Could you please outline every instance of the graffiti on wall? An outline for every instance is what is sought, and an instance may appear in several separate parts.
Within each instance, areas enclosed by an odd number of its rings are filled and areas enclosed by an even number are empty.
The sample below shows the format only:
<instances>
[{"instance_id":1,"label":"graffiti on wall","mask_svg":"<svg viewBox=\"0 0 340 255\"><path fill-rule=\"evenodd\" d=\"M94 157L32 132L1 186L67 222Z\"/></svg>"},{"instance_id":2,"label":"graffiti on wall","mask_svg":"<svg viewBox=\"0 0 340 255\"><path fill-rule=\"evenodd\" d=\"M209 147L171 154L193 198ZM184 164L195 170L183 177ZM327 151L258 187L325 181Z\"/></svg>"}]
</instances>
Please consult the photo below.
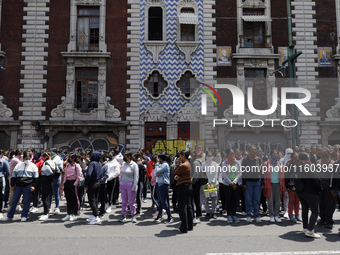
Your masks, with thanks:
<instances>
[{"instance_id":1,"label":"graffiti on wall","mask_svg":"<svg viewBox=\"0 0 340 255\"><path fill-rule=\"evenodd\" d=\"M196 144L201 144L203 148L205 143L204 140L185 140L179 139L181 140L157 140L152 147L152 153L158 154L159 153L164 151L171 156L176 154L178 152L176 151L187 150L192 150L194 149Z\"/></svg>"}]
</instances>

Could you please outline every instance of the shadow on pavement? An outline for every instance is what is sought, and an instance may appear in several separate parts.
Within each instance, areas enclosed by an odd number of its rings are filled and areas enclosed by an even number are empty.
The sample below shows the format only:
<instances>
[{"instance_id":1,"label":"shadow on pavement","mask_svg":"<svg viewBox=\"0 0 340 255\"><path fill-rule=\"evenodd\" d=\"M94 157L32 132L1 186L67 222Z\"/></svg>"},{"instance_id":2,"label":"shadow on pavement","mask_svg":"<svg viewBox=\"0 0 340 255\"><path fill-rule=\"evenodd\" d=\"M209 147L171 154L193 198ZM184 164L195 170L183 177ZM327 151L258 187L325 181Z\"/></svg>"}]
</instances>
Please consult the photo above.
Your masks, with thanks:
<instances>
[{"instance_id":1,"label":"shadow on pavement","mask_svg":"<svg viewBox=\"0 0 340 255\"><path fill-rule=\"evenodd\" d=\"M307 237L302 231L291 231L279 236L279 238L281 238L285 240L288 240L296 242L310 242L314 241L314 238Z\"/></svg>"}]
</instances>

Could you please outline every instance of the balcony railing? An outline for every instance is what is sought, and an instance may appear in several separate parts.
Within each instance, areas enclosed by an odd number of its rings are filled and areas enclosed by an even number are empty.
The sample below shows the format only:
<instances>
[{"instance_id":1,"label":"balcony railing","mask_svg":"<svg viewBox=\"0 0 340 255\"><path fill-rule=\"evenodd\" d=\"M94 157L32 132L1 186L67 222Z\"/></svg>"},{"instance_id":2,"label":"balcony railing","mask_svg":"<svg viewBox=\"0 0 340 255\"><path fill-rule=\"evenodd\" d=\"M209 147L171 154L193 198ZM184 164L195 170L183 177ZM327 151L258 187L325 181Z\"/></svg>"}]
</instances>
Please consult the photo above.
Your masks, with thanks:
<instances>
[{"instance_id":1,"label":"balcony railing","mask_svg":"<svg viewBox=\"0 0 340 255\"><path fill-rule=\"evenodd\" d=\"M243 35L241 35L239 36L240 48L271 48L272 46L272 37L271 35L267 35L263 38L262 42L256 38L246 37Z\"/></svg>"}]
</instances>

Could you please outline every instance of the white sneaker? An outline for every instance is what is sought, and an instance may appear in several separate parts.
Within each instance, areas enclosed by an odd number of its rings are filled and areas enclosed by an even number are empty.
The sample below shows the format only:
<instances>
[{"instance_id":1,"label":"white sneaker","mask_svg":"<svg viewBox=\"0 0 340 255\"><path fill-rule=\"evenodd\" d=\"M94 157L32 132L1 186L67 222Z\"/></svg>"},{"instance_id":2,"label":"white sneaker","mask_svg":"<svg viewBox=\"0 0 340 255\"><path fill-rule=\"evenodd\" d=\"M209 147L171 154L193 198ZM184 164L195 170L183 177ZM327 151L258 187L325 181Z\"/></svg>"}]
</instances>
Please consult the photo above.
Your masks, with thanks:
<instances>
[{"instance_id":1,"label":"white sneaker","mask_svg":"<svg viewBox=\"0 0 340 255\"><path fill-rule=\"evenodd\" d=\"M205 206L203 204L201 207L201 211L204 212L205 212Z\"/></svg>"},{"instance_id":2,"label":"white sneaker","mask_svg":"<svg viewBox=\"0 0 340 255\"><path fill-rule=\"evenodd\" d=\"M198 223L196 218L193 219L193 224L197 224Z\"/></svg>"},{"instance_id":3,"label":"white sneaker","mask_svg":"<svg viewBox=\"0 0 340 255\"><path fill-rule=\"evenodd\" d=\"M59 208L55 208L54 213L54 215L59 215L60 213L60 209Z\"/></svg>"},{"instance_id":4,"label":"white sneaker","mask_svg":"<svg viewBox=\"0 0 340 255\"><path fill-rule=\"evenodd\" d=\"M277 216L275 216L275 221L279 223L282 223L282 220Z\"/></svg>"},{"instance_id":5,"label":"white sneaker","mask_svg":"<svg viewBox=\"0 0 340 255\"><path fill-rule=\"evenodd\" d=\"M2 221L12 221L14 219L12 218L8 218L7 216L3 218L2 217Z\"/></svg>"},{"instance_id":6,"label":"white sneaker","mask_svg":"<svg viewBox=\"0 0 340 255\"><path fill-rule=\"evenodd\" d=\"M0 220L3 219L3 215L4 214L0 213Z\"/></svg>"},{"instance_id":7,"label":"white sneaker","mask_svg":"<svg viewBox=\"0 0 340 255\"><path fill-rule=\"evenodd\" d=\"M96 218L94 217L96 216L92 215L91 216L89 219L85 220L89 223L94 219Z\"/></svg>"},{"instance_id":8,"label":"white sneaker","mask_svg":"<svg viewBox=\"0 0 340 255\"><path fill-rule=\"evenodd\" d=\"M303 229L303 233L306 233L307 231L307 229Z\"/></svg>"},{"instance_id":9,"label":"white sneaker","mask_svg":"<svg viewBox=\"0 0 340 255\"><path fill-rule=\"evenodd\" d=\"M52 215L53 211L50 207L49 212L50 215L51 213Z\"/></svg>"},{"instance_id":10,"label":"white sneaker","mask_svg":"<svg viewBox=\"0 0 340 255\"><path fill-rule=\"evenodd\" d=\"M288 219L289 219L289 215L287 211L284 213L284 214L283 218Z\"/></svg>"},{"instance_id":11,"label":"white sneaker","mask_svg":"<svg viewBox=\"0 0 340 255\"><path fill-rule=\"evenodd\" d=\"M137 223L137 220L135 216L133 217L132 218L131 222L133 223Z\"/></svg>"},{"instance_id":12,"label":"white sneaker","mask_svg":"<svg viewBox=\"0 0 340 255\"><path fill-rule=\"evenodd\" d=\"M70 217L72 216L68 215L63 218L61 219L64 221L68 221L72 218Z\"/></svg>"},{"instance_id":13,"label":"white sneaker","mask_svg":"<svg viewBox=\"0 0 340 255\"><path fill-rule=\"evenodd\" d=\"M21 222L26 222L27 221L27 217L22 217L21 220Z\"/></svg>"},{"instance_id":14,"label":"white sneaker","mask_svg":"<svg viewBox=\"0 0 340 255\"><path fill-rule=\"evenodd\" d=\"M258 217L255 219L257 223L261 223L262 222L260 218L261 217Z\"/></svg>"},{"instance_id":15,"label":"white sneaker","mask_svg":"<svg viewBox=\"0 0 340 255\"><path fill-rule=\"evenodd\" d=\"M110 213L111 211L111 207L110 206L106 209L106 213Z\"/></svg>"},{"instance_id":16,"label":"white sneaker","mask_svg":"<svg viewBox=\"0 0 340 255\"><path fill-rule=\"evenodd\" d=\"M100 217L96 216L98 217L94 217L92 221L88 223L91 225L98 224L102 221L101 220Z\"/></svg>"},{"instance_id":17,"label":"white sneaker","mask_svg":"<svg viewBox=\"0 0 340 255\"><path fill-rule=\"evenodd\" d=\"M111 205L111 209L116 209L116 204L112 204L114 205Z\"/></svg>"},{"instance_id":18,"label":"white sneaker","mask_svg":"<svg viewBox=\"0 0 340 255\"><path fill-rule=\"evenodd\" d=\"M270 218L270 222L275 223L275 219L272 215Z\"/></svg>"},{"instance_id":19,"label":"white sneaker","mask_svg":"<svg viewBox=\"0 0 340 255\"><path fill-rule=\"evenodd\" d=\"M248 214L246 212L242 211L241 214L242 216L246 216Z\"/></svg>"},{"instance_id":20,"label":"white sneaker","mask_svg":"<svg viewBox=\"0 0 340 255\"><path fill-rule=\"evenodd\" d=\"M312 231L307 230L305 234L307 237L310 237L318 239L322 236L319 235L314 233L314 230Z\"/></svg>"},{"instance_id":21,"label":"white sneaker","mask_svg":"<svg viewBox=\"0 0 340 255\"><path fill-rule=\"evenodd\" d=\"M43 221L48 219L48 215L42 215L39 219L39 221Z\"/></svg>"},{"instance_id":22,"label":"white sneaker","mask_svg":"<svg viewBox=\"0 0 340 255\"><path fill-rule=\"evenodd\" d=\"M252 218L251 217L247 217L246 222L251 223L252 222Z\"/></svg>"},{"instance_id":23,"label":"white sneaker","mask_svg":"<svg viewBox=\"0 0 340 255\"><path fill-rule=\"evenodd\" d=\"M141 202L146 203L147 203L147 199L145 199Z\"/></svg>"},{"instance_id":24,"label":"white sneaker","mask_svg":"<svg viewBox=\"0 0 340 255\"><path fill-rule=\"evenodd\" d=\"M22 211L22 209L20 205L19 204L16 208L16 211Z\"/></svg>"},{"instance_id":25,"label":"white sneaker","mask_svg":"<svg viewBox=\"0 0 340 255\"><path fill-rule=\"evenodd\" d=\"M70 217L70 221L76 221L77 219L78 218L74 215L71 215Z\"/></svg>"},{"instance_id":26,"label":"white sneaker","mask_svg":"<svg viewBox=\"0 0 340 255\"><path fill-rule=\"evenodd\" d=\"M35 213L38 212L39 209L35 207L32 207L30 211L31 213Z\"/></svg>"},{"instance_id":27,"label":"white sneaker","mask_svg":"<svg viewBox=\"0 0 340 255\"><path fill-rule=\"evenodd\" d=\"M200 222L201 224L201 221L199 217L197 220L198 225Z\"/></svg>"}]
</instances>

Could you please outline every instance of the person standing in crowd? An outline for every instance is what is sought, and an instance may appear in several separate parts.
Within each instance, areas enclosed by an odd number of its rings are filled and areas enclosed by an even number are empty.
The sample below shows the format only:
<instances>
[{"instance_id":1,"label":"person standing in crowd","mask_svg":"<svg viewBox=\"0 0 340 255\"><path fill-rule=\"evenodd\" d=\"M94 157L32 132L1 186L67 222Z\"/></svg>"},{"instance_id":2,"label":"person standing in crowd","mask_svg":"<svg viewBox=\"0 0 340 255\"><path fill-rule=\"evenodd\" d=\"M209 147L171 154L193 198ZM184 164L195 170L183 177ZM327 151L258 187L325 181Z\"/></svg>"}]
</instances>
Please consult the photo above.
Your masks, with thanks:
<instances>
[{"instance_id":1,"label":"person standing in crowd","mask_svg":"<svg viewBox=\"0 0 340 255\"><path fill-rule=\"evenodd\" d=\"M331 158L330 150L326 147L324 147L321 152L321 158L316 163L316 168L320 171L318 171L321 182L323 188L320 195L319 200L319 215L321 219L316 223L326 228L332 229L334 224L333 215L335 211L336 207L336 198L337 194L336 189L336 181L333 180L334 176L334 172L333 167L335 170L334 163L335 163ZM324 171L325 168L328 171Z\"/></svg>"},{"instance_id":2,"label":"person standing in crowd","mask_svg":"<svg viewBox=\"0 0 340 255\"><path fill-rule=\"evenodd\" d=\"M2 212L4 200L4 195L3 190L5 190L6 182L5 180L7 179L10 173L9 169L9 165L6 159L2 156L0 160L0 219L4 218Z\"/></svg>"},{"instance_id":3,"label":"person standing in crowd","mask_svg":"<svg viewBox=\"0 0 340 255\"><path fill-rule=\"evenodd\" d=\"M177 160L177 164L174 173L174 177L177 181L178 201L178 210L181 221L181 224L178 230L182 233L186 233L189 231L193 230L193 217L191 197L192 189L191 170L189 160L189 152L182 150Z\"/></svg>"},{"instance_id":4,"label":"person standing in crowd","mask_svg":"<svg viewBox=\"0 0 340 255\"><path fill-rule=\"evenodd\" d=\"M217 179L218 181L218 190L219 188L220 192L218 192L218 197L216 210L217 212L219 208L221 208L221 209L220 212L222 215L224 211L225 213L226 211L226 207L224 194L222 186L222 171L221 173L222 160L221 151L220 153L218 149L214 152L214 156L215 154L213 161L215 161L218 167ZM221 207L220 207L220 200L221 202Z\"/></svg>"},{"instance_id":5,"label":"person standing in crowd","mask_svg":"<svg viewBox=\"0 0 340 255\"><path fill-rule=\"evenodd\" d=\"M11 183L11 187L13 187L14 192L11 206L9 211L6 217L1 220L6 221L12 220L18 203L22 194L23 196L23 209L21 215L21 221L26 222L30 206L31 194L34 190L39 177L38 173L38 169L35 164L31 162L32 158L32 154L24 151L23 156L24 162L21 162L16 165L12 173Z\"/></svg>"},{"instance_id":6,"label":"person standing in crowd","mask_svg":"<svg viewBox=\"0 0 340 255\"><path fill-rule=\"evenodd\" d=\"M263 189L263 185L261 183L261 170L262 160L256 157L256 145L250 145L248 150L248 154L242 161L242 167L251 171L244 171L242 175L243 181L243 185L245 196L247 218L246 222L251 223L252 221L252 212L255 219L257 223L262 223L258 213L259 212L259 208L261 196L261 189Z\"/></svg>"},{"instance_id":7,"label":"person standing in crowd","mask_svg":"<svg viewBox=\"0 0 340 255\"><path fill-rule=\"evenodd\" d=\"M67 215L61 220L66 221L76 221L77 219L76 214L77 216L78 208L78 195L77 197L78 183L80 182L81 178L81 169L80 165L76 163L76 154L72 154L68 156L68 162L66 166L65 171L63 178L64 189L67 205Z\"/></svg>"},{"instance_id":8,"label":"person standing in crowd","mask_svg":"<svg viewBox=\"0 0 340 255\"><path fill-rule=\"evenodd\" d=\"M207 180L206 175L202 170L203 162L202 157L203 159L203 154L201 153L198 155L194 152L190 161L192 162L191 167L191 176L193 176L192 183L192 195L191 197L193 205L195 204L196 209L196 213L194 209L193 210L193 222L194 224L201 223L200 217L202 216L201 204L200 199L200 194L201 186L207 183Z\"/></svg>"},{"instance_id":9,"label":"person standing in crowd","mask_svg":"<svg viewBox=\"0 0 340 255\"><path fill-rule=\"evenodd\" d=\"M157 193L159 204L158 212L159 212L157 217L154 222L161 223L162 221L162 215L163 209L165 209L168 217L166 221L166 223L172 224L175 221L171 215L170 208L168 202L168 192L170 184L170 167L169 169L170 158L169 156L164 154L160 154L159 156L158 154L159 161L160 162L156 164L155 169L155 173L157 180Z\"/></svg>"},{"instance_id":10,"label":"person standing in crowd","mask_svg":"<svg viewBox=\"0 0 340 255\"><path fill-rule=\"evenodd\" d=\"M56 167L53 180L51 194L50 192L49 199L49 208L52 212L51 208L52 204L52 197L54 197L55 203L54 215L58 215L60 212L59 206L60 202L60 190L61 178L61 174L63 170L63 161L61 157L56 153L57 151L58 150L54 149L53 150L50 154L51 160L55 163Z\"/></svg>"},{"instance_id":11,"label":"person standing in crowd","mask_svg":"<svg viewBox=\"0 0 340 255\"><path fill-rule=\"evenodd\" d=\"M283 217L288 219L289 218L290 220L289 211L289 194L287 190L286 190L282 196L282 202L284 210L284 214ZM283 166L284 167L291 158L291 153L292 155L293 151L291 148L287 148L285 151L285 156L280 159L280 162ZM297 215L296 217L300 220L301 219L300 216ZM296 198L298 199L297 196Z\"/></svg>"},{"instance_id":12,"label":"person standing in crowd","mask_svg":"<svg viewBox=\"0 0 340 255\"><path fill-rule=\"evenodd\" d=\"M137 205L136 212L136 216L140 216L142 206L143 188L145 182L146 174L146 168L143 163L144 161L144 159L142 155L138 153L134 154L134 159L133 159L137 164L139 171L139 177L136 201Z\"/></svg>"},{"instance_id":13,"label":"person standing in crowd","mask_svg":"<svg viewBox=\"0 0 340 255\"><path fill-rule=\"evenodd\" d=\"M32 193L32 199L33 205L30 209L30 213L34 213L38 212L39 199L40 197L41 191L41 187L40 182L39 180L36 184L35 189ZM40 181L41 172L41 168L44 162L43 158L40 156L42 156L40 151L36 150L34 152L34 156L32 162L36 165L38 169L39 179Z\"/></svg>"},{"instance_id":14,"label":"person standing in crowd","mask_svg":"<svg viewBox=\"0 0 340 255\"><path fill-rule=\"evenodd\" d=\"M286 191L288 191L289 197L289 203L288 208L289 218L291 222L302 221L302 219L299 214L299 202L300 202L296 191L292 189L295 189L291 180L292 176L294 173L292 169L296 169L298 165L299 161L298 160L299 154L295 152L291 152L291 159L287 158L288 161L285 163L286 170L291 170L287 172L286 171L285 182ZM293 209L295 214L295 218L294 219L293 213Z\"/></svg>"},{"instance_id":15,"label":"person standing in crowd","mask_svg":"<svg viewBox=\"0 0 340 255\"><path fill-rule=\"evenodd\" d=\"M148 163L147 168L146 178L147 180L147 185L149 185L150 183L151 191L151 198L152 196L153 190L153 186L151 185L152 174L154 167L155 162L155 158L154 155ZM153 209L155 205L154 202L154 201L152 198L152 205Z\"/></svg>"},{"instance_id":16,"label":"person standing in crowd","mask_svg":"<svg viewBox=\"0 0 340 255\"><path fill-rule=\"evenodd\" d=\"M203 164L203 171L205 171L208 179L207 186L211 188L214 187L218 188L218 170L217 165L215 161L213 161L212 153L209 151L207 151L206 154L207 155L206 160ZM209 198L209 197L205 199L205 203L206 219L208 219L212 218L217 219L217 217L215 213L216 209L217 202L218 196L216 196ZM211 204L211 208L210 210L209 204L209 200L210 198L212 202Z\"/></svg>"},{"instance_id":17,"label":"person standing in crowd","mask_svg":"<svg viewBox=\"0 0 340 255\"><path fill-rule=\"evenodd\" d=\"M234 222L239 223L240 222L236 216L237 204L238 206L239 191L242 184L242 175L240 162L235 159L235 155L233 150L228 149L226 152L228 158L223 162L222 167L222 172L223 190L220 192L224 192L225 200L227 211L227 222L230 223Z\"/></svg>"},{"instance_id":18,"label":"person standing in crowd","mask_svg":"<svg viewBox=\"0 0 340 255\"><path fill-rule=\"evenodd\" d=\"M126 222L127 205L129 202L129 206L132 217L132 223L137 223L137 220L135 216L136 211L135 202L137 193L139 176L139 172L138 165L132 160L133 156L131 152L126 152L124 156L124 162L121 169L120 182L120 188L122 200L122 218L118 220L121 222Z\"/></svg>"},{"instance_id":19,"label":"person standing in crowd","mask_svg":"<svg viewBox=\"0 0 340 255\"><path fill-rule=\"evenodd\" d=\"M317 159L316 152L316 146L312 145L314 146L311 146L311 153L309 155L311 164L316 164Z\"/></svg>"},{"instance_id":20,"label":"person standing in crowd","mask_svg":"<svg viewBox=\"0 0 340 255\"><path fill-rule=\"evenodd\" d=\"M110 213L112 208L110 207L113 205L113 201L114 191L116 183L116 180L120 173L120 166L118 162L114 157L113 152L109 152L108 155L108 161L106 165L104 167L103 172L106 172L105 168L109 169L108 170L107 188L106 199L106 213Z\"/></svg>"},{"instance_id":21,"label":"person standing in crowd","mask_svg":"<svg viewBox=\"0 0 340 255\"><path fill-rule=\"evenodd\" d=\"M153 204L154 204L156 208L156 212L152 214L153 217L157 217L159 212L158 213L159 207L159 206L157 194L157 178L155 172L156 164L157 164L159 160L157 156L154 156L153 161L154 161L152 175L151 181L152 191L152 196Z\"/></svg>"},{"instance_id":22,"label":"person standing in crowd","mask_svg":"<svg viewBox=\"0 0 340 255\"><path fill-rule=\"evenodd\" d=\"M279 160L278 151L273 150L268 161L263 165L264 177L264 194L267 199L268 205L268 209L270 218L270 222L274 222L283 223L279 216L281 200L281 196L285 191L285 182L283 164Z\"/></svg>"},{"instance_id":23,"label":"person standing in crowd","mask_svg":"<svg viewBox=\"0 0 340 255\"><path fill-rule=\"evenodd\" d=\"M107 161L105 161L103 162L102 163L102 167L99 181L100 183L99 200L97 200L101 203L99 215L99 218L102 218L106 212L107 208L108 210L107 201L107 180L109 176L109 168L105 165L107 165ZM105 159L103 160L106 160L106 155L104 154L103 153L102 160L105 156ZM90 223L91 225L100 223L96 221L96 222L91 224L92 220Z\"/></svg>"},{"instance_id":24,"label":"person standing in crowd","mask_svg":"<svg viewBox=\"0 0 340 255\"><path fill-rule=\"evenodd\" d=\"M42 166L41 169L41 175L39 178L39 180L41 188L43 205L44 210L43 215L42 214L38 220L43 221L48 219L49 207L49 196L52 190L52 186L53 180L54 179L57 166L56 165L51 159L51 157L50 153L46 152L42 155L43 162L44 161Z\"/></svg>"},{"instance_id":25,"label":"person standing in crowd","mask_svg":"<svg viewBox=\"0 0 340 255\"><path fill-rule=\"evenodd\" d=\"M14 153L14 158L13 156L10 160L10 173L9 178L11 188L10 189L10 193L9 204L11 207L14 192L15 186L14 188L11 184L12 183L11 180L14 169L16 166L18 164L22 162L22 159L23 151L19 149L16 149ZM21 210L20 202L20 198L16 207L16 210L19 211Z\"/></svg>"},{"instance_id":26,"label":"person standing in crowd","mask_svg":"<svg viewBox=\"0 0 340 255\"><path fill-rule=\"evenodd\" d=\"M173 210L174 212L178 212L178 204L177 187L177 182L174 178L174 171L177 165L177 159L180 157L179 150L174 157L173 159L173 163L170 170L170 174L172 183L172 204Z\"/></svg>"},{"instance_id":27,"label":"person standing in crowd","mask_svg":"<svg viewBox=\"0 0 340 255\"><path fill-rule=\"evenodd\" d=\"M87 190L89 203L92 211L92 215L87 221L90 225L99 224L101 221L98 212L98 201L101 184L102 170L102 165L100 162L101 156L102 156L100 152L96 151L94 151L91 155L90 161L91 161L88 167L84 185L84 189Z\"/></svg>"},{"instance_id":28,"label":"person standing in crowd","mask_svg":"<svg viewBox=\"0 0 340 255\"><path fill-rule=\"evenodd\" d=\"M89 162L86 159L86 153L83 151L82 150L76 158L76 162L80 165L82 172L83 177L86 178L86 175ZM82 186L78 187L78 194L79 206L79 210L84 210L85 190L83 184Z\"/></svg>"},{"instance_id":29,"label":"person standing in crowd","mask_svg":"<svg viewBox=\"0 0 340 255\"><path fill-rule=\"evenodd\" d=\"M296 187L296 191L302 206L302 211L303 231L307 237L320 238L320 235L316 234L314 231L315 224L317 220L318 214L318 209L320 193L322 189L321 181L318 177L317 173L313 172L309 172L307 177L305 173L300 174L299 181L295 183ZM299 155L298 168L304 169L310 167L309 157L307 153L300 153ZM308 223L308 215L310 209L311 211L311 215ZM296 183L300 183L299 187Z\"/></svg>"},{"instance_id":30,"label":"person standing in crowd","mask_svg":"<svg viewBox=\"0 0 340 255\"><path fill-rule=\"evenodd\" d=\"M264 189L262 189L261 192L261 199L260 204L262 207L262 213L265 217L268 213L267 199L264 194ZM268 157L265 153L262 158L262 164L264 164L268 161Z\"/></svg>"}]
</instances>

